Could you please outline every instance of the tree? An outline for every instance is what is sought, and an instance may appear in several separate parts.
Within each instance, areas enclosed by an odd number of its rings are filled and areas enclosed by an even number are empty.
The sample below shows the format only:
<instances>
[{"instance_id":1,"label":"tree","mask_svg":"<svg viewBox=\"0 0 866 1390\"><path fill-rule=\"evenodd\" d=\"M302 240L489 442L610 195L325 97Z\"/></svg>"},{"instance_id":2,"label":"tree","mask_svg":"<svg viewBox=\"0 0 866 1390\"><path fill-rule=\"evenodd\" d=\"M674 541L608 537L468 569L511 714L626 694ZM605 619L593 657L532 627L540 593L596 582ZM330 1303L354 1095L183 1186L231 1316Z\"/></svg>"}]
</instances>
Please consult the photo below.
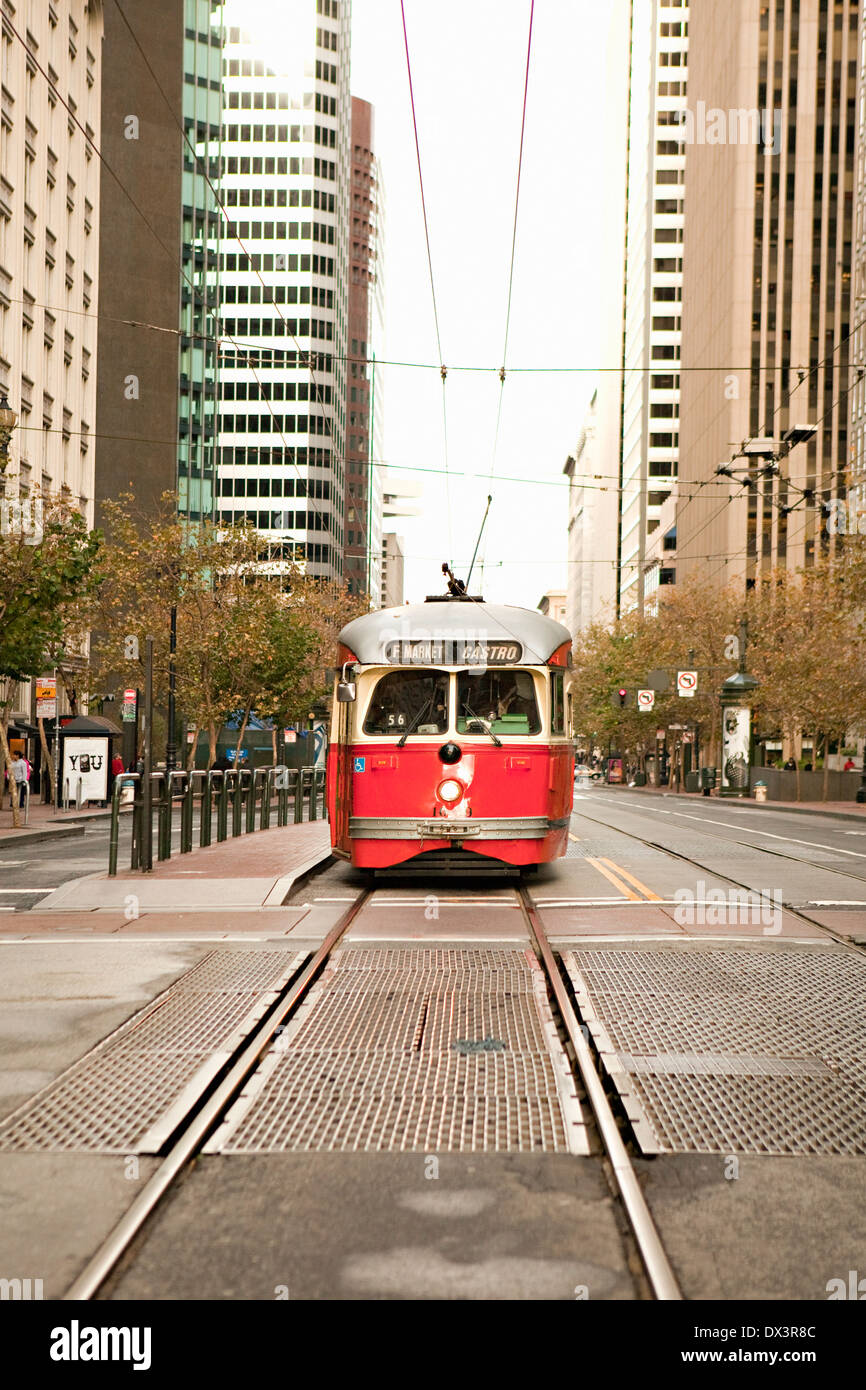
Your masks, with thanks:
<instances>
[{"instance_id":1,"label":"tree","mask_svg":"<svg viewBox=\"0 0 866 1390\"><path fill-rule=\"evenodd\" d=\"M712 755L719 743L721 714L720 685L735 663L725 655L728 636L736 632L745 607L733 589L720 590L697 579L659 594L658 613L627 613L615 624L595 623L578 634L574 647L576 727L603 740L616 739L626 752L633 750L642 762L655 747L655 725L687 721L708 730L707 744ZM669 674L669 690L657 693L651 713L637 709L636 690L645 687L649 674L658 668ZM698 671L697 695L688 699L678 696L675 685L675 672L692 664ZM628 704L621 710L611 700L622 686L628 691Z\"/></svg>"},{"instance_id":2,"label":"tree","mask_svg":"<svg viewBox=\"0 0 866 1390\"><path fill-rule=\"evenodd\" d=\"M92 644L91 687L95 682L141 684L147 635L154 638L154 703L164 702L168 690L170 612L176 607L177 648L174 661L178 705L195 733L208 731L210 766L215 759L218 733L227 716L242 712L239 746L251 711L292 719L302 704L324 689L323 654L335 622L347 621L358 609L342 589L306 578L298 564L269 562L261 538L248 522L230 526L204 521L193 525L177 515L175 495L164 494L157 516L140 514L129 495L105 506L112 541L91 618L97 633ZM125 656L127 635L136 638L138 655ZM188 765L194 763L195 738Z\"/></svg>"},{"instance_id":3,"label":"tree","mask_svg":"<svg viewBox=\"0 0 866 1390\"><path fill-rule=\"evenodd\" d=\"M798 572L777 571L755 596L753 606L758 618L756 639L750 649L750 667L761 683L755 695L755 707L762 719L774 722L792 742L805 728L823 734L826 747L831 739L843 739L847 730L862 722L866 701L866 663L864 657L862 622L854 598L843 581L840 567L829 562ZM827 797L829 767L825 752L823 798ZM799 763L797 769L797 799L800 799Z\"/></svg>"},{"instance_id":4,"label":"tree","mask_svg":"<svg viewBox=\"0 0 866 1390\"><path fill-rule=\"evenodd\" d=\"M101 534L87 529L86 520L64 496L42 496L43 517L40 536L22 527L3 526L0 536L0 728L0 750L12 785L12 766L8 740L9 716L16 685L39 671L46 662L85 640L80 621L80 604L100 581L96 563L100 556ZM13 826L20 826L17 798L13 795Z\"/></svg>"}]
</instances>

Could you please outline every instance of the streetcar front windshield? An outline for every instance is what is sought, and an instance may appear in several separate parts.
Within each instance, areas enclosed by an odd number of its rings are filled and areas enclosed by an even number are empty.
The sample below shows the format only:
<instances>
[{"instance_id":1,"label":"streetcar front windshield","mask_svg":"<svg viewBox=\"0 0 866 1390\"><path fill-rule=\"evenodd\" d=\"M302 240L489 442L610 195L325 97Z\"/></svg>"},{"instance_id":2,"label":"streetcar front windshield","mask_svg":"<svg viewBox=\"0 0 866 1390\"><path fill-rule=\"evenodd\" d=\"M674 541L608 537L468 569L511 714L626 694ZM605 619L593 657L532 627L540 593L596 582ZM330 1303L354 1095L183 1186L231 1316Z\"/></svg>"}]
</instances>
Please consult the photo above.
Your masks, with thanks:
<instances>
[{"instance_id":1,"label":"streetcar front windshield","mask_svg":"<svg viewBox=\"0 0 866 1390\"><path fill-rule=\"evenodd\" d=\"M527 671L489 668L482 673L460 672L457 678L457 733L473 733L472 720L484 720L496 734L538 734L542 730L532 674Z\"/></svg>"},{"instance_id":2,"label":"streetcar front windshield","mask_svg":"<svg viewBox=\"0 0 866 1390\"><path fill-rule=\"evenodd\" d=\"M441 672L417 670L401 670L389 672L381 678L374 689L363 726L365 733L374 735L403 734L410 730L420 736L442 734L448 729L448 675Z\"/></svg>"}]
</instances>

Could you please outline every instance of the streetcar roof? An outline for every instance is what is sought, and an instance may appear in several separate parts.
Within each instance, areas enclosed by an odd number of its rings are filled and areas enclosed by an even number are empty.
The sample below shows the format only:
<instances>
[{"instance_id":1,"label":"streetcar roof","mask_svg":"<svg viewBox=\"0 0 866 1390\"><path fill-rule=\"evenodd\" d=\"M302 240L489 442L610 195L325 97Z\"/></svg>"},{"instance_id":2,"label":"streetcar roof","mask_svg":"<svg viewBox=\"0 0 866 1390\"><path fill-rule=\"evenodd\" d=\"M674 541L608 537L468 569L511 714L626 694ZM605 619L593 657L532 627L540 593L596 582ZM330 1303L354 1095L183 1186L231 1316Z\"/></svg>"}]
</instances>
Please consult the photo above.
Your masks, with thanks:
<instances>
[{"instance_id":1,"label":"streetcar roof","mask_svg":"<svg viewBox=\"0 0 866 1390\"><path fill-rule=\"evenodd\" d=\"M407 644L443 643L437 658L429 657L429 663L436 665L466 665L467 661L464 648L467 644L504 645L519 643L521 650L505 664L544 665L565 642L570 646L573 638L566 627L536 611L518 607L456 600L426 604L407 605L378 610L355 619L342 629L338 640L353 653L361 664L417 664L424 649L419 647L417 655L406 655Z\"/></svg>"}]
</instances>

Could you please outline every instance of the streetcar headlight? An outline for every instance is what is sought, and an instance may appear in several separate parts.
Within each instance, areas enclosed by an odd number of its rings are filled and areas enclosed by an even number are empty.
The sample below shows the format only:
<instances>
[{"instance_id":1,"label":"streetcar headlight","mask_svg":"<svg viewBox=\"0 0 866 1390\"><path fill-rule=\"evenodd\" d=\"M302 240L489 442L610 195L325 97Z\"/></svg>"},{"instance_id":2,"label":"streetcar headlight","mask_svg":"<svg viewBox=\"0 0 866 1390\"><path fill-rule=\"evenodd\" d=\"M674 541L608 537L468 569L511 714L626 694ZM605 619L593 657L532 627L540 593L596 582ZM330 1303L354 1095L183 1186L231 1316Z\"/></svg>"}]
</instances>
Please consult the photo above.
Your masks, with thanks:
<instances>
[{"instance_id":1,"label":"streetcar headlight","mask_svg":"<svg viewBox=\"0 0 866 1390\"><path fill-rule=\"evenodd\" d=\"M464 794L464 789L461 783L453 779L446 779L438 786L437 793L441 800L447 803L453 803L459 801Z\"/></svg>"}]
</instances>

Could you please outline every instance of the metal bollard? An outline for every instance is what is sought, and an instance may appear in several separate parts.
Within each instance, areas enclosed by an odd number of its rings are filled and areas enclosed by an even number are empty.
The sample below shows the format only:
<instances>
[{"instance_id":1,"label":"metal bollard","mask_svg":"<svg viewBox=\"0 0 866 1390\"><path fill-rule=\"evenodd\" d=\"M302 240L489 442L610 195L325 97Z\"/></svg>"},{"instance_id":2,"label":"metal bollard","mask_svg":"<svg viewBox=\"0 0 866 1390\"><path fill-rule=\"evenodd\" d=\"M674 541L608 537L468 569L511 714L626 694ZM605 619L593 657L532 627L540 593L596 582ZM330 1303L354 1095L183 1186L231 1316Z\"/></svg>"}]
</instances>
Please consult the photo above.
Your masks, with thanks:
<instances>
[{"instance_id":1,"label":"metal bollard","mask_svg":"<svg viewBox=\"0 0 866 1390\"><path fill-rule=\"evenodd\" d=\"M292 769L294 804L294 823L300 823L303 819L303 769Z\"/></svg>"},{"instance_id":2,"label":"metal bollard","mask_svg":"<svg viewBox=\"0 0 866 1390\"><path fill-rule=\"evenodd\" d=\"M314 767L310 769L310 780L309 813L308 818L311 822L317 819L317 771Z\"/></svg>"},{"instance_id":3,"label":"metal bollard","mask_svg":"<svg viewBox=\"0 0 866 1390\"><path fill-rule=\"evenodd\" d=\"M229 789L227 794L231 796L232 806L232 837L241 836L243 827L242 815L243 809L243 778L241 768L227 773L225 777L233 779L229 785Z\"/></svg>"},{"instance_id":4,"label":"metal bollard","mask_svg":"<svg viewBox=\"0 0 866 1390\"><path fill-rule=\"evenodd\" d=\"M253 772L253 778L255 790L254 799L259 801L259 829L264 829L266 825L266 807L267 769L257 767Z\"/></svg>"},{"instance_id":5,"label":"metal bollard","mask_svg":"<svg viewBox=\"0 0 866 1390\"><path fill-rule=\"evenodd\" d=\"M188 774L188 781L181 806L181 841L180 850L181 854L191 852L192 848L195 787L195 778L204 778L205 774L200 771L193 771Z\"/></svg>"},{"instance_id":6,"label":"metal bollard","mask_svg":"<svg viewBox=\"0 0 866 1390\"><path fill-rule=\"evenodd\" d=\"M220 783L218 789L217 814L217 842L224 842L227 838L227 814L228 806L227 797L228 789L226 773L220 772Z\"/></svg>"},{"instance_id":7,"label":"metal bollard","mask_svg":"<svg viewBox=\"0 0 866 1390\"><path fill-rule=\"evenodd\" d=\"M277 821L278 827L286 827L288 820L288 804L289 768L279 764L274 770L274 783L277 793Z\"/></svg>"},{"instance_id":8,"label":"metal bollard","mask_svg":"<svg viewBox=\"0 0 866 1390\"><path fill-rule=\"evenodd\" d=\"M245 768L246 776L246 818L245 823L246 833L253 833L255 829L256 791L256 784L253 770Z\"/></svg>"},{"instance_id":9,"label":"metal bollard","mask_svg":"<svg viewBox=\"0 0 866 1390\"><path fill-rule=\"evenodd\" d=\"M169 779L162 773L154 773L153 777L159 778L162 785L158 805L158 819L157 823L158 837L158 861L164 861L170 859L171 851L171 799Z\"/></svg>"},{"instance_id":10,"label":"metal bollard","mask_svg":"<svg viewBox=\"0 0 866 1390\"><path fill-rule=\"evenodd\" d=\"M270 817L272 790L272 768L262 769L264 775L262 781L260 824L260 830L270 828Z\"/></svg>"},{"instance_id":11,"label":"metal bollard","mask_svg":"<svg viewBox=\"0 0 866 1390\"><path fill-rule=\"evenodd\" d=\"M200 847L207 847L211 844L212 834L213 786L214 770L208 770L205 775L205 783L203 788L200 818L200 830L199 841Z\"/></svg>"}]
</instances>

